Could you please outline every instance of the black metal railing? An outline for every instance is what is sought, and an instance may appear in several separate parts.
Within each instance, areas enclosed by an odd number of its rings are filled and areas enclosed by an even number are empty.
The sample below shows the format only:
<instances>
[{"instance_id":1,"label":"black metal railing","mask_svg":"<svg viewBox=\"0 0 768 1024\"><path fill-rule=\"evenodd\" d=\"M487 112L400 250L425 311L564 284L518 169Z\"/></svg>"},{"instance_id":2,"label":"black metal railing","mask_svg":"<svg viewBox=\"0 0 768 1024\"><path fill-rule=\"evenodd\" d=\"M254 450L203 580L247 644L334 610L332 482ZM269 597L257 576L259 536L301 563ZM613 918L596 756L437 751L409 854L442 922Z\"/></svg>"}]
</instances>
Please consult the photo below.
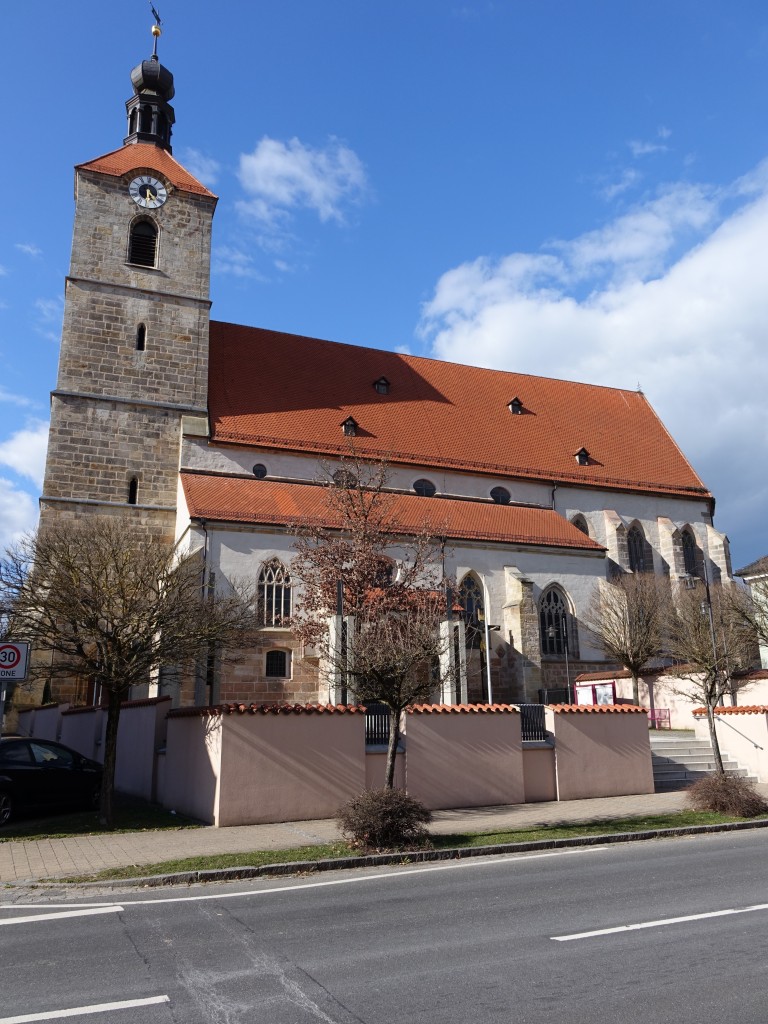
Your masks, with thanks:
<instances>
[{"instance_id":1,"label":"black metal railing","mask_svg":"<svg viewBox=\"0 0 768 1024\"><path fill-rule=\"evenodd\" d=\"M520 704L522 741L542 741L547 739L547 731L545 725L545 704Z\"/></svg>"},{"instance_id":2,"label":"black metal railing","mask_svg":"<svg viewBox=\"0 0 768 1024\"><path fill-rule=\"evenodd\" d=\"M389 708L385 705L376 703L366 705L366 714L365 739L366 745L387 745L389 741L390 727L390 715Z\"/></svg>"}]
</instances>

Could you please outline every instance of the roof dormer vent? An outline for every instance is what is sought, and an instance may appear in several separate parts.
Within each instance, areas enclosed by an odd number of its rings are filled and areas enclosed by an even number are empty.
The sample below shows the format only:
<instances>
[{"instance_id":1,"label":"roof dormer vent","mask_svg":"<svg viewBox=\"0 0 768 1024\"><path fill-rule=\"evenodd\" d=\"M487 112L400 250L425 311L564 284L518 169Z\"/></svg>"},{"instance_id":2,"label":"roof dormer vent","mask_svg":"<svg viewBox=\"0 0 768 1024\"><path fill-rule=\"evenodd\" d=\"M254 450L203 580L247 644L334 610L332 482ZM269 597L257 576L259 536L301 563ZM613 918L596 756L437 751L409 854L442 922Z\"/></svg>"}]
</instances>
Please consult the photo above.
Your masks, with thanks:
<instances>
[{"instance_id":1,"label":"roof dormer vent","mask_svg":"<svg viewBox=\"0 0 768 1024\"><path fill-rule=\"evenodd\" d=\"M373 382L373 386L377 393L384 395L388 394L390 390L390 382L386 377L382 376Z\"/></svg>"},{"instance_id":2,"label":"roof dormer vent","mask_svg":"<svg viewBox=\"0 0 768 1024\"><path fill-rule=\"evenodd\" d=\"M575 457L577 462L580 466L585 466L589 465L590 458L590 454L586 448L582 447L575 453Z\"/></svg>"},{"instance_id":3,"label":"roof dormer vent","mask_svg":"<svg viewBox=\"0 0 768 1024\"><path fill-rule=\"evenodd\" d=\"M522 414L523 410L523 404L519 397L514 397L508 404L508 408L512 414L518 415Z\"/></svg>"},{"instance_id":4,"label":"roof dormer vent","mask_svg":"<svg viewBox=\"0 0 768 1024\"><path fill-rule=\"evenodd\" d=\"M355 419L350 416L341 423L344 436L356 436L357 434L358 425Z\"/></svg>"}]
</instances>

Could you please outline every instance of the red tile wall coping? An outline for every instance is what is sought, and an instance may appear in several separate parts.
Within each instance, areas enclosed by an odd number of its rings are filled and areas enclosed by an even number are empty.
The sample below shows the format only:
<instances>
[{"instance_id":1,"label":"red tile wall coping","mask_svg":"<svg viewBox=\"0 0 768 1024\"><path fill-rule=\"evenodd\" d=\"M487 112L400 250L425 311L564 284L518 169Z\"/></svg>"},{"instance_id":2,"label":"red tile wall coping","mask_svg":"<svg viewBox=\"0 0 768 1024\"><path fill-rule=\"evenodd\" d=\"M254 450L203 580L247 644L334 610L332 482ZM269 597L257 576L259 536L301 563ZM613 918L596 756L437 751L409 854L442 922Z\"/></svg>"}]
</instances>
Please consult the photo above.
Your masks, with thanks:
<instances>
[{"instance_id":1,"label":"red tile wall coping","mask_svg":"<svg viewBox=\"0 0 768 1024\"><path fill-rule=\"evenodd\" d=\"M146 698L123 702L121 704L121 709L149 706L171 701L171 696L163 696L152 698ZM61 713L63 717L67 715L72 715L102 710L106 710L106 705L91 705L74 708L71 708Z\"/></svg>"},{"instance_id":2,"label":"red tile wall coping","mask_svg":"<svg viewBox=\"0 0 768 1024\"><path fill-rule=\"evenodd\" d=\"M406 714L436 714L440 713L445 714L519 714L520 710L517 706L506 704L470 704L448 705L422 704L406 708Z\"/></svg>"},{"instance_id":3,"label":"red tile wall coping","mask_svg":"<svg viewBox=\"0 0 768 1024\"><path fill-rule=\"evenodd\" d=\"M610 680L622 678L631 678L631 673L627 670L622 669L614 671L587 672L576 675L576 682L589 681Z\"/></svg>"},{"instance_id":4,"label":"red tile wall coping","mask_svg":"<svg viewBox=\"0 0 768 1024\"><path fill-rule=\"evenodd\" d=\"M768 706L763 705L761 706L746 706L718 707L714 709L716 715L760 714L768 714ZM694 709L692 713L696 717L706 717L706 707L699 707Z\"/></svg>"},{"instance_id":5,"label":"red tile wall coping","mask_svg":"<svg viewBox=\"0 0 768 1024\"><path fill-rule=\"evenodd\" d=\"M172 709L168 714L168 718L185 717L210 717L237 714L260 714L264 715L293 714L310 714L331 713L346 714L365 713L365 707L353 705L307 704L267 704L225 703L216 706L180 708Z\"/></svg>"},{"instance_id":6,"label":"red tile wall coping","mask_svg":"<svg viewBox=\"0 0 768 1024\"><path fill-rule=\"evenodd\" d=\"M550 709L556 714L567 713L596 713L619 714L647 714L647 709L633 705L574 705L562 704L560 705L549 705Z\"/></svg>"}]
</instances>

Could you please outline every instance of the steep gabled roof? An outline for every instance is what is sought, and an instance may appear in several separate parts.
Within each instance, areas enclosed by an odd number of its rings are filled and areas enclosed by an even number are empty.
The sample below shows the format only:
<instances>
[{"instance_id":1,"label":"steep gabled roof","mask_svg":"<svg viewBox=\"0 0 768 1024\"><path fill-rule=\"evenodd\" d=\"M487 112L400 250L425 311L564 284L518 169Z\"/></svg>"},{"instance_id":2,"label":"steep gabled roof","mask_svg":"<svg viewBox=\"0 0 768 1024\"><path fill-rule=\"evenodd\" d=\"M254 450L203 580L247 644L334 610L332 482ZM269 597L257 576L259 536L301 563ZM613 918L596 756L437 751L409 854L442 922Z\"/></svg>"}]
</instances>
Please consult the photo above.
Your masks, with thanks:
<instances>
[{"instance_id":1,"label":"steep gabled roof","mask_svg":"<svg viewBox=\"0 0 768 1024\"><path fill-rule=\"evenodd\" d=\"M497 477L551 481L610 489L705 497L710 495L642 393L455 364L442 361L217 322L211 322L209 405L213 442L251 445L329 455L347 451L340 425L348 416L357 421L355 448L362 456L387 457L391 462L483 473ZM387 394L378 393L373 383L383 376L390 382ZM523 411L513 415L508 407L512 396L520 397ZM580 465L573 454L584 447L590 453L586 465Z\"/></svg>"},{"instance_id":2,"label":"steep gabled roof","mask_svg":"<svg viewBox=\"0 0 768 1024\"><path fill-rule=\"evenodd\" d=\"M763 556L744 567L735 571L733 575L743 578L748 578L756 576L763 576L768 574L768 556Z\"/></svg>"},{"instance_id":3,"label":"steep gabled roof","mask_svg":"<svg viewBox=\"0 0 768 1024\"><path fill-rule=\"evenodd\" d=\"M575 549L598 553L605 550L553 510L450 499L397 494L392 497L392 518L405 533L416 533L425 525L431 533L456 540L463 539ZM339 525L330 512L325 488L319 485L287 483L275 481L182 472L181 478L191 518L247 524L291 526L313 524L331 527Z\"/></svg>"},{"instance_id":4,"label":"steep gabled roof","mask_svg":"<svg viewBox=\"0 0 768 1024\"><path fill-rule=\"evenodd\" d=\"M153 169L161 174L177 188L186 192L216 198L214 194L195 178L165 150L155 145L144 143L136 143L127 145L86 163L78 165L77 169L90 170L118 177L135 170Z\"/></svg>"}]
</instances>

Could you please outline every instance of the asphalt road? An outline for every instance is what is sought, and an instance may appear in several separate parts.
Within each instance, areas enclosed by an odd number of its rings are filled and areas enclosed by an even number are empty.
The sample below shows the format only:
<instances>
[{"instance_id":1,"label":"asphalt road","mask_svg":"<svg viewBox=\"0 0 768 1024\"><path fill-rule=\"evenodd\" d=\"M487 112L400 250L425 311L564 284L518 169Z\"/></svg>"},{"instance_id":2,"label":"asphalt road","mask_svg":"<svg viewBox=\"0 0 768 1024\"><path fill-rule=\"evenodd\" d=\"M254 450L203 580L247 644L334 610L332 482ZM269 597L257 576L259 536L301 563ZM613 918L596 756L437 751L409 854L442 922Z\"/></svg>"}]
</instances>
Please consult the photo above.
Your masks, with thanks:
<instances>
[{"instance_id":1,"label":"asphalt road","mask_svg":"<svg viewBox=\"0 0 768 1024\"><path fill-rule=\"evenodd\" d=\"M544 1023L699 1024L735 1019L740 1024L764 1024L768 1019L768 833L763 831L404 868L369 870L214 887L109 893L62 901L36 895L12 904L0 901L0 1023L60 1019L97 1024L169 1024L400 1024Z\"/></svg>"}]
</instances>

